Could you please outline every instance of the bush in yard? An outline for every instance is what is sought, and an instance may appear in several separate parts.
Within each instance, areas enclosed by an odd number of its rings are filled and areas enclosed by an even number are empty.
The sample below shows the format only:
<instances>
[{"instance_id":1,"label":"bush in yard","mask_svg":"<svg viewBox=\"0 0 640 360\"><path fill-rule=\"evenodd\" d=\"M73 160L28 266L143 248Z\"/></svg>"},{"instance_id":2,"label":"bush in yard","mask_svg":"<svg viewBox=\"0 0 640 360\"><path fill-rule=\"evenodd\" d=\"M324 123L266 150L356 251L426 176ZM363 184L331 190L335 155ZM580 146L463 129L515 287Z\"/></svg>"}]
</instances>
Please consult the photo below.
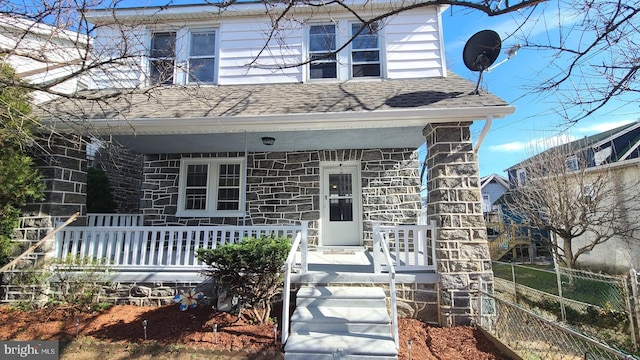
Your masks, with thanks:
<instances>
[{"instance_id":1,"label":"bush in yard","mask_svg":"<svg viewBox=\"0 0 640 360\"><path fill-rule=\"evenodd\" d=\"M89 312L103 308L105 304L99 302L99 296L103 285L107 284L107 280L109 276L109 270L105 260L85 257L77 257L69 256L64 259L54 259L49 262L49 266L50 276L48 281L54 288L49 297L49 301L50 305L61 305L76 309L82 312Z\"/></svg>"},{"instance_id":2,"label":"bush in yard","mask_svg":"<svg viewBox=\"0 0 640 360\"><path fill-rule=\"evenodd\" d=\"M86 204L88 213L114 213L116 208L115 202L113 199L112 190L109 184L108 176L104 170L93 168L87 168L87 193Z\"/></svg>"},{"instance_id":3,"label":"bush in yard","mask_svg":"<svg viewBox=\"0 0 640 360\"><path fill-rule=\"evenodd\" d=\"M205 273L213 278L219 286L226 288L241 299L241 306L252 310L254 317L260 324L264 324L268 319L271 308L271 301L278 292L282 284L283 266L291 246L291 239L284 237L264 236L258 239L254 238L245 238L240 243L226 244L214 249L198 249L197 257L209 266Z\"/></svg>"},{"instance_id":4,"label":"bush in yard","mask_svg":"<svg viewBox=\"0 0 640 360\"><path fill-rule=\"evenodd\" d=\"M18 225L22 207L28 202L42 199L44 186L39 172L32 168L32 159L26 154L26 150L33 142L30 129L34 123L31 113L29 93L23 88L5 86L0 88L0 228L0 266L9 261L13 231ZM7 79L17 79L14 70L6 64L0 63L0 78Z\"/></svg>"}]
</instances>

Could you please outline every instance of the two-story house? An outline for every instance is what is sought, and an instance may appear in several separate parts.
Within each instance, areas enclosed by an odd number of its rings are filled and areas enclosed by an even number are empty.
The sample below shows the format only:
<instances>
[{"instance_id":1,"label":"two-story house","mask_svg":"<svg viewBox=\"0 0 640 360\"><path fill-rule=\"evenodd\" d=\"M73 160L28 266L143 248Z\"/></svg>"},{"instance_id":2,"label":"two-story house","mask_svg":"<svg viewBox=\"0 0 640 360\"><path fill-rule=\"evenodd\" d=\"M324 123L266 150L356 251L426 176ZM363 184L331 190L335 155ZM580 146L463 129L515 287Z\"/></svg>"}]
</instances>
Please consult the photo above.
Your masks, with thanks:
<instances>
[{"instance_id":1,"label":"two-story house","mask_svg":"<svg viewBox=\"0 0 640 360\"><path fill-rule=\"evenodd\" d=\"M123 92L98 105L87 101L59 101L49 103L46 118L61 132L78 135L82 129L92 129L87 135L104 137L144 157L139 164L141 187L132 192L147 225L285 224L307 219L311 242L318 247L371 246L373 223L416 224L421 205L417 147L428 141L429 216L439 227L438 265L448 306L456 308L446 315L452 323L469 323L471 289L480 277L491 282L477 163L469 130L471 122L504 117L515 109L490 93L473 94L476 84L446 70L441 14L445 7L428 3L363 25L362 20L376 19L402 3L385 0L350 4L361 19L340 5L300 6L283 16L287 6L279 3L241 2L222 8L212 5L188 5L91 10L86 17L97 25L94 42L97 53L127 60L93 73L90 80L91 94ZM57 214L83 209L82 162L68 162L70 156L84 150L70 139L58 152L72 168L60 172L50 171L59 187L51 190L50 199L60 199L47 210Z\"/></svg>"}]
</instances>

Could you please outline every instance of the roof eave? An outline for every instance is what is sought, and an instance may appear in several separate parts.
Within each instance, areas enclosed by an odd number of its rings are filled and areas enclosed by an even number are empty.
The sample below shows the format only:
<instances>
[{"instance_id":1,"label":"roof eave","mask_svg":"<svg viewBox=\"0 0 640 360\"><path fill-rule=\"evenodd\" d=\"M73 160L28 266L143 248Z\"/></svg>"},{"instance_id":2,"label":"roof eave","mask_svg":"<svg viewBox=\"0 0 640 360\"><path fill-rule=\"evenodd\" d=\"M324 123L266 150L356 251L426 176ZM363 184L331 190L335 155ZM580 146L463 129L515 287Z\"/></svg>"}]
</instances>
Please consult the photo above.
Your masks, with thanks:
<instances>
[{"instance_id":1,"label":"roof eave","mask_svg":"<svg viewBox=\"0 0 640 360\"><path fill-rule=\"evenodd\" d=\"M187 4L167 6L152 6L121 8L98 8L87 11L85 16L91 23L101 23L122 22L134 22L139 24L148 21L156 22L159 20L170 21L174 20L178 21L187 20L191 17L201 20L204 13L210 18L217 19L224 17L249 16L265 15L265 11L276 11L286 9L290 12L301 13L317 13L321 8L314 6L298 6L289 10L286 2L275 2L267 3L260 1L248 1L229 4L220 3L194 4ZM404 3L401 1L376 0L367 2L351 1L348 5L351 10L365 10L372 11L393 9L395 5ZM338 10L345 11L342 5L328 3L321 7L330 10ZM437 3L432 5L430 0L423 0L424 5L438 7Z\"/></svg>"},{"instance_id":2,"label":"roof eave","mask_svg":"<svg viewBox=\"0 0 640 360\"><path fill-rule=\"evenodd\" d=\"M407 127L422 126L431 123L449 123L466 122L483 119L489 116L496 118L502 118L515 112L515 107L502 105L496 106L431 109L415 109L348 112L314 113L240 116L197 117L189 118L146 118L124 119L89 119L92 128L101 132L108 131L109 134L157 134L202 133L277 131L324 130ZM60 130L73 127L66 123L58 123L56 128Z\"/></svg>"}]
</instances>

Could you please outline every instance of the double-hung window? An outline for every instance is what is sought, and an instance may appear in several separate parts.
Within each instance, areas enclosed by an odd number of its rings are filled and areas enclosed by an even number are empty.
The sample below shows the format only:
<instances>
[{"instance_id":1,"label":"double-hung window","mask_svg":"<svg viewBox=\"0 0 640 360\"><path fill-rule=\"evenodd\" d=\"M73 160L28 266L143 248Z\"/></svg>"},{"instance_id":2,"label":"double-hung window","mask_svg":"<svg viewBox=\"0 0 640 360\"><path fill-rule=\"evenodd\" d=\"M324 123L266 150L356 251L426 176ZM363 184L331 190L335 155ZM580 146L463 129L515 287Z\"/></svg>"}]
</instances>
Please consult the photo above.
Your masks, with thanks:
<instances>
[{"instance_id":1,"label":"double-hung window","mask_svg":"<svg viewBox=\"0 0 640 360\"><path fill-rule=\"evenodd\" d=\"M325 24L321 25L312 25L309 29L309 55L310 59L309 68L309 79L315 79L329 78L333 79L337 78L337 63L335 51L336 51L336 26L333 24Z\"/></svg>"},{"instance_id":2,"label":"double-hung window","mask_svg":"<svg viewBox=\"0 0 640 360\"><path fill-rule=\"evenodd\" d=\"M362 24L352 24L352 34L351 55L352 77L380 77L381 73L381 69L379 39L379 28L378 23L372 23L362 28Z\"/></svg>"},{"instance_id":3,"label":"double-hung window","mask_svg":"<svg viewBox=\"0 0 640 360\"><path fill-rule=\"evenodd\" d=\"M152 32L150 54L150 73L150 83L155 85L162 84L172 84L174 80L174 73L176 50L176 32Z\"/></svg>"},{"instance_id":4,"label":"double-hung window","mask_svg":"<svg viewBox=\"0 0 640 360\"><path fill-rule=\"evenodd\" d=\"M199 31L191 31L190 36L188 70L188 79L189 83L215 83L215 65L216 43L216 34L214 30L201 30Z\"/></svg>"},{"instance_id":5,"label":"double-hung window","mask_svg":"<svg viewBox=\"0 0 640 360\"><path fill-rule=\"evenodd\" d=\"M177 216L238 216L242 214L243 208L243 159L183 159L181 163L180 174Z\"/></svg>"}]
</instances>

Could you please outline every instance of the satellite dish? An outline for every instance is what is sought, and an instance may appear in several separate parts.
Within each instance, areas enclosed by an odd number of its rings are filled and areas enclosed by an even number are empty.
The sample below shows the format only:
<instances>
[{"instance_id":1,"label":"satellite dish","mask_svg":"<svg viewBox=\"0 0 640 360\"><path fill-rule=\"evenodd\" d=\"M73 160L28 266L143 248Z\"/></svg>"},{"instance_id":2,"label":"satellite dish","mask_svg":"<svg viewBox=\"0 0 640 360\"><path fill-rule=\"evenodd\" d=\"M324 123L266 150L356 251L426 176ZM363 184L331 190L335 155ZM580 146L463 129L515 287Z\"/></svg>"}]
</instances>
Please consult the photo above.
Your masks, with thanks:
<instances>
[{"instance_id":1,"label":"satellite dish","mask_svg":"<svg viewBox=\"0 0 640 360\"><path fill-rule=\"evenodd\" d=\"M501 47L501 40L499 35L493 30L483 30L473 35L466 43L463 52L463 60L468 69L472 71L479 71L480 73L474 94L479 94L478 88L482 78L482 73L490 67L496 60L500 53Z\"/></svg>"}]
</instances>

